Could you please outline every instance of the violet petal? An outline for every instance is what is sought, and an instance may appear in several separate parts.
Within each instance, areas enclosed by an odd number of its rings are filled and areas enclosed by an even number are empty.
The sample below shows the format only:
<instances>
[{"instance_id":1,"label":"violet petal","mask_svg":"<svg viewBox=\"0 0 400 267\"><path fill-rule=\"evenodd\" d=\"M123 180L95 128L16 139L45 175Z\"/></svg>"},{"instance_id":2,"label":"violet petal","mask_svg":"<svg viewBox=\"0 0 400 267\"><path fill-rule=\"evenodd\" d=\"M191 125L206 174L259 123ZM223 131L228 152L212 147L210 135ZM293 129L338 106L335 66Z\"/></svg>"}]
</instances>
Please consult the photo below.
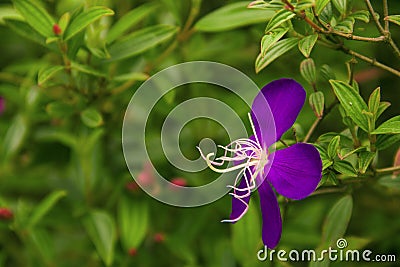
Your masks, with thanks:
<instances>
[{"instance_id":1,"label":"violet petal","mask_svg":"<svg viewBox=\"0 0 400 267\"><path fill-rule=\"evenodd\" d=\"M262 235L263 243L270 249L274 249L279 242L281 237L282 227L282 222L279 205L275 194L267 180L264 181L258 188L260 199L260 203L263 221L262 226Z\"/></svg>"},{"instance_id":2,"label":"violet petal","mask_svg":"<svg viewBox=\"0 0 400 267\"><path fill-rule=\"evenodd\" d=\"M312 193L316 188L321 179L322 173L322 163L318 150L312 145L303 143L299 143L275 152L275 156L268 174L266 180L270 182L279 194L292 199L301 199L306 197Z\"/></svg>"},{"instance_id":3,"label":"violet petal","mask_svg":"<svg viewBox=\"0 0 400 267\"><path fill-rule=\"evenodd\" d=\"M263 87L259 94L255 98L252 105L252 119L256 129L257 136L264 147L268 147L280 139L283 134L293 125L305 101L306 93L302 86L294 80L283 78L284 79L275 80ZM268 106L266 103L267 100Z\"/></svg>"}]
</instances>

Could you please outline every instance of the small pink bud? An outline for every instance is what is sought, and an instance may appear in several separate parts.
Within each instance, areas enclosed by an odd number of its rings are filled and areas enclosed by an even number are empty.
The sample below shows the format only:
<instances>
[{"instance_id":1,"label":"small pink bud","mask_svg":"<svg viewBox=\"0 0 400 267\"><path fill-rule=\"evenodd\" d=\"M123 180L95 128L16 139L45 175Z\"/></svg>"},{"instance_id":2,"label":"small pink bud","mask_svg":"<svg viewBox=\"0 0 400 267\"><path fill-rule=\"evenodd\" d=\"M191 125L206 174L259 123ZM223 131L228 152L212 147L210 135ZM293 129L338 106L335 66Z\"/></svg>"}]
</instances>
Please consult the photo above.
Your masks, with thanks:
<instances>
[{"instance_id":1,"label":"small pink bud","mask_svg":"<svg viewBox=\"0 0 400 267\"><path fill-rule=\"evenodd\" d=\"M125 185L125 187L128 191L135 192L137 191L139 187L136 182L132 182L134 181L131 182L127 182Z\"/></svg>"},{"instance_id":2,"label":"small pink bud","mask_svg":"<svg viewBox=\"0 0 400 267\"><path fill-rule=\"evenodd\" d=\"M132 248L128 250L128 254L132 257L133 257L137 255L137 249L136 248Z\"/></svg>"},{"instance_id":3,"label":"small pink bud","mask_svg":"<svg viewBox=\"0 0 400 267\"><path fill-rule=\"evenodd\" d=\"M187 182L185 178L177 177L179 178L175 178L171 180L171 183L175 184L173 185L182 186L186 186L187 184Z\"/></svg>"},{"instance_id":4,"label":"small pink bud","mask_svg":"<svg viewBox=\"0 0 400 267\"><path fill-rule=\"evenodd\" d=\"M53 27L53 33L56 35L60 35L62 33L62 29L61 28L58 24L54 24Z\"/></svg>"},{"instance_id":5,"label":"small pink bud","mask_svg":"<svg viewBox=\"0 0 400 267\"><path fill-rule=\"evenodd\" d=\"M0 220L9 220L13 218L13 213L10 209L6 208L0 208Z\"/></svg>"},{"instance_id":6,"label":"small pink bud","mask_svg":"<svg viewBox=\"0 0 400 267\"><path fill-rule=\"evenodd\" d=\"M153 238L156 243L163 243L165 240L165 234L160 232L155 234L154 234Z\"/></svg>"}]
</instances>

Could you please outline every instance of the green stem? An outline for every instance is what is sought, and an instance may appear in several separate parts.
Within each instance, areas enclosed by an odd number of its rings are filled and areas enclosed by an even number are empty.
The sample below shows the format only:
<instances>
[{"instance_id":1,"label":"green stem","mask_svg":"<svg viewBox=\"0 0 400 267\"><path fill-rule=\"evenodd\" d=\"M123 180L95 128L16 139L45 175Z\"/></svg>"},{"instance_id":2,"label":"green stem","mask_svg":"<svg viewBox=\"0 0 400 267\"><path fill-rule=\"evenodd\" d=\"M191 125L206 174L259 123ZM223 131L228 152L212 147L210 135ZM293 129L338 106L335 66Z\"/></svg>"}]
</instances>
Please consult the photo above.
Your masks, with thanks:
<instances>
[{"instance_id":1,"label":"green stem","mask_svg":"<svg viewBox=\"0 0 400 267\"><path fill-rule=\"evenodd\" d=\"M375 173L388 173L396 171L399 171L400 169L400 165L392 167L378 169L374 170L377 172Z\"/></svg>"},{"instance_id":2,"label":"green stem","mask_svg":"<svg viewBox=\"0 0 400 267\"><path fill-rule=\"evenodd\" d=\"M384 17L387 17L389 12L388 11L388 4L387 0L383 0L383 9ZM389 22L388 20L384 20L384 28L385 32L389 32Z\"/></svg>"},{"instance_id":3,"label":"green stem","mask_svg":"<svg viewBox=\"0 0 400 267\"><path fill-rule=\"evenodd\" d=\"M312 124L303 141L305 143L307 143L311 136L315 130L317 126L321 120L321 118L317 117L313 124Z\"/></svg>"}]
</instances>

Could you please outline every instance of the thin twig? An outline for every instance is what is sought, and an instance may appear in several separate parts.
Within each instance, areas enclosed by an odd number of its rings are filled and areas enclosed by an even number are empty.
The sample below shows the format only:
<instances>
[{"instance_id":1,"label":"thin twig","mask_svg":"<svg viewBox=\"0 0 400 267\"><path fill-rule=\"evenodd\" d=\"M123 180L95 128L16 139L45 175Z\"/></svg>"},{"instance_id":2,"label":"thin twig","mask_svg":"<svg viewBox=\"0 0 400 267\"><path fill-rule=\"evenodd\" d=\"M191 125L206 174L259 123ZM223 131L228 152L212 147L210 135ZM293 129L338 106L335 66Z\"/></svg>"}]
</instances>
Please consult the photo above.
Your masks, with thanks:
<instances>
[{"instance_id":1,"label":"thin twig","mask_svg":"<svg viewBox=\"0 0 400 267\"><path fill-rule=\"evenodd\" d=\"M351 40L363 41L368 42L384 42L386 39L386 37L382 35L383 36L375 37L366 37L354 35L350 33L343 33L339 31L333 30L332 30L329 32L326 33L331 33L345 38ZM323 33L325 33L324 31Z\"/></svg>"},{"instance_id":2,"label":"thin twig","mask_svg":"<svg viewBox=\"0 0 400 267\"><path fill-rule=\"evenodd\" d=\"M315 130L317 126L321 120L321 118L317 117L313 124L312 124L303 141L304 143L308 142L308 141L310 138L312 134Z\"/></svg>"},{"instance_id":3,"label":"thin twig","mask_svg":"<svg viewBox=\"0 0 400 267\"><path fill-rule=\"evenodd\" d=\"M383 9L384 17L387 17L388 15L388 4L387 0L383 0ZM384 30L387 32L389 32L389 22L388 20L384 20Z\"/></svg>"},{"instance_id":4,"label":"thin twig","mask_svg":"<svg viewBox=\"0 0 400 267\"><path fill-rule=\"evenodd\" d=\"M400 170L400 165L392 167L377 169L376 170L375 169L376 173L388 173Z\"/></svg>"}]
</instances>

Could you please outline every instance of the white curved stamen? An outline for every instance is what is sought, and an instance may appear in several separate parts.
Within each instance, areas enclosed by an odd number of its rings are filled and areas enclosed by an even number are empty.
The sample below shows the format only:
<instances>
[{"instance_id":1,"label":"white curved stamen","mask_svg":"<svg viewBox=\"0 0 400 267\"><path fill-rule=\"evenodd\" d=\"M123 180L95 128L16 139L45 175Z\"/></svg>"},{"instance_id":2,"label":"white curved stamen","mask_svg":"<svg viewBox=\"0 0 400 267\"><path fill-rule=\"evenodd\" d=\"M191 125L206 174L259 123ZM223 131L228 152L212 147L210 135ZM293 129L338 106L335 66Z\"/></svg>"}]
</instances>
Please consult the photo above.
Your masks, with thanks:
<instances>
[{"instance_id":1,"label":"white curved stamen","mask_svg":"<svg viewBox=\"0 0 400 267\"><path fill-rule=\"evenodd\" d=\"M250 196L251 192L256 188L256 177L263 174L264 167L268 162L268 151L261 146L250 113L248 115L252 129L254 134L255 140L243 138L238 139L225 146L218 145L218 148L224 149L224 154L213 160L211 158L216 154L210 153L205 156L199 147L197 147L200 152L201 156L206 162L209 168L218 173L225 173L237 170L240 170L236 176L234 185L228 185L228 187L233 189L233 191L230 195L245 205L244 209L238 217L231 219L222 220L222 222L235 222L244 216L248 209L248 204L244 199ZM223 169L216 168L225 164L227 162L241 163L231 167ZM245 183L245 187L241 188L237 187L241 179L244 179Z\"/></svg>"}]
</instances>

